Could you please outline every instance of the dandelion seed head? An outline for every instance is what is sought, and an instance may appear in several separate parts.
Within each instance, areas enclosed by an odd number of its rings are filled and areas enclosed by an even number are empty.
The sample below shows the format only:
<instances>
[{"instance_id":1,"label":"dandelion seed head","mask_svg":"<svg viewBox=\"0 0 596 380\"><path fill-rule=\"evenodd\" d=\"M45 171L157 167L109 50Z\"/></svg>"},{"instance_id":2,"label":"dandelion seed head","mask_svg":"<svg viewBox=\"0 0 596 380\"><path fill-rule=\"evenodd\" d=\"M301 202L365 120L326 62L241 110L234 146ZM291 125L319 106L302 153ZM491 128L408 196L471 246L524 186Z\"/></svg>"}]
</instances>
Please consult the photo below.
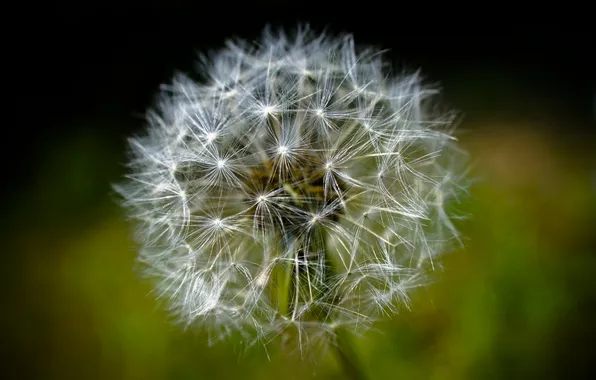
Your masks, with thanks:
<instances>
[{"instance_id":1,"label":"dandelion seed head","mask_svg":"<svg viewBox=\"0 0 596 380\"><path fill-rule=\"evenodd\" d=\"M391 75L387 61L372 48L356 49L352 37L317 34L303 27L292 36L267 30L258 44L230 40L224 49L200 57L200 69L204 82L180 75L166 89L155 109L148 113L147 135L130 139L129 175L115 187L138 228L135 236L141 247L138 258L155 284L156 295L166 300L173 315L185 326L202 326L216 339L239 333L245 341L264 342L293 328L304 343L324 339L341 326L364 329L372 323L409 306L411 291L427 283L439 258L462 240L454 224L453 206L466 191L465 155L452 137L454 114L436 112L434 101L435 90L423 84L418 73Z\"/></svg>"}]
</instances>

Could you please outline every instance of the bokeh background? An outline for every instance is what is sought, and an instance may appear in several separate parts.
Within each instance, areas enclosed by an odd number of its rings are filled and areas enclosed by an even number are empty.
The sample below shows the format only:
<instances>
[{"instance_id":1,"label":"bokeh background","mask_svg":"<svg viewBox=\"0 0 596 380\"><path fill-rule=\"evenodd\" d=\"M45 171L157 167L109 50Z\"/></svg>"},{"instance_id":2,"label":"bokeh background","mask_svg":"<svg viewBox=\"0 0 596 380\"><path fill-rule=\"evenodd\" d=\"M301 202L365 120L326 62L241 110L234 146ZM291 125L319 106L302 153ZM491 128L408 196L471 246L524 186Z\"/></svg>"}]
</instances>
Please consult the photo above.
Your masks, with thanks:
<instances>
[{"instance_id":1,"label":"bokeh background","mask_svg":"<svg viewBox=\"0 0 596 380\"><path fill-rule=\"evenodd\" d=\"M384 12L379 6L373 19L354 10L344 17L338 9L300 13L300 8L270 4L218 5L221 9L160 8L64 9L22 18L19 41L13 41L15 70L5 72L5 81L17 84L14 106L4 111L10 118L3 141L2 278L5 284L2 319L4 374L17 379L268 379L343 378L332 356L319 357L316 364L305 363L273 343L266 349L245 350L237 341L209 347L203 334L173 327L134 270L135 248L124 214L116 204L110 186L124 174L126 136L142 131L144 110L151 105L160 84L167 82L175 70L192 71L195 52L220 47L228 36L256 38L265 22L292 28L296 21L309 21L316 29L328 24L330 32L353 31L357 42L388 48L398 71L420 69L430 82L441 84L444 104L463 112L458 136L474 162L473 174L477 179L461 208L471 216L459 224L467 246L446 256L437 283L413 295L412 311L406 310L354 343L363 370L370 379L552 379L589 378L593 368L596 309L596 143L596 89L593 35L582 31L563 33L524 23L515 27L505 22L486 25L437 24L425 19L422 27L380 18Z\"/></svg>"}]
</instances>

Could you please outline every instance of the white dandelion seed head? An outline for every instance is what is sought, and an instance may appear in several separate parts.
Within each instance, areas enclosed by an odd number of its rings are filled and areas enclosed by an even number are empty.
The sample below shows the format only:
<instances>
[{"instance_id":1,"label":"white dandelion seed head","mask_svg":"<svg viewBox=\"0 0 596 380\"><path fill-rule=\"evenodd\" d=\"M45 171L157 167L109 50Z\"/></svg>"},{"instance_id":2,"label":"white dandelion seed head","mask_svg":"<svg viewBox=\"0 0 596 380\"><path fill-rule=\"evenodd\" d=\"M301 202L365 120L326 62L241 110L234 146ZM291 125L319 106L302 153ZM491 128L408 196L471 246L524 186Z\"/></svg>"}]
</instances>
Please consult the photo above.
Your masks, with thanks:
<instances>
[{"instance_id":1,"label":"white dandelion seed head","mask_svg":"<svg viewBox=\"0 0 596 380\"><path fill-rule=\"evenodd\" d=\"M167 299L172 313L185 325L202 325L218 339L237 332L261 342L290 328L298 330L301 344L330 334L340 326L360 328L409 304L411 290L426 283L436 260L460 239L447 205L465 190L465 173L459 169L465 155L458 149L451 134L453 115L435 113L431 105L436 91L423 85L417 73L392 77L382 56L373 50L356 50L351 36L331 37L300 28L294 37L267 31L258 45L240 41L229 42L226 48L201 60L201 73L206 75L206 82L196 82L180 74L164 92L158 108L149 114L147 135L131 139L130 171L125 182L116 186L132 218L138 221L139 259L156 283L157 296Z\"/></svg>"}]
</instances>

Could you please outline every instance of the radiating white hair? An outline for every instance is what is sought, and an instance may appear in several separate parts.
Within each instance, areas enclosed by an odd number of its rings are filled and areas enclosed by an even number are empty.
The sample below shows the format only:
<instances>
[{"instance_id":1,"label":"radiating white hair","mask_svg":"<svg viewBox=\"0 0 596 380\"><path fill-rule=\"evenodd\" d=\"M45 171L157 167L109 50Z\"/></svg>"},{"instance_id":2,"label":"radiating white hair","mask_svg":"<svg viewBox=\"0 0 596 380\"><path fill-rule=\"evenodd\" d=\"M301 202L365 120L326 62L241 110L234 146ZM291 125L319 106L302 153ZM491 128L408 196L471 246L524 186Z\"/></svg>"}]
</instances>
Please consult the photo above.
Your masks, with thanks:
<instances>
[{"instance_id":1,"label":"radiating white hair","mask_svg":"<svg viewBox=\"0 0 596 380\"><path fill-rule=\"evenodd\" d=\"M300 28L293 36L266 31L258 44L230 40L225 49L201 58L199 71L205 78L200 84L180 74L165 88L157 108L149 113L147 135L130 139L131 153L127 180L115 187L132 217L138 221L137 239L143 246L138 257L156 283L158 295L167 299L173 313L185 325L200 324L219 338L237 331L255 341L295 328L302 342L331 334L340 326L366 327L379 316L397 312L399 305L408 305L410 290L426 283L434 262L459 236L444 205L466 188L460 165L466 154L457 148L452 134L454 114L434 112L432 100L437 91L422 84L418 73L390 76L382 55L374 50L356 50L351 36L328 36Z\"/></svg>"}]
</instances>

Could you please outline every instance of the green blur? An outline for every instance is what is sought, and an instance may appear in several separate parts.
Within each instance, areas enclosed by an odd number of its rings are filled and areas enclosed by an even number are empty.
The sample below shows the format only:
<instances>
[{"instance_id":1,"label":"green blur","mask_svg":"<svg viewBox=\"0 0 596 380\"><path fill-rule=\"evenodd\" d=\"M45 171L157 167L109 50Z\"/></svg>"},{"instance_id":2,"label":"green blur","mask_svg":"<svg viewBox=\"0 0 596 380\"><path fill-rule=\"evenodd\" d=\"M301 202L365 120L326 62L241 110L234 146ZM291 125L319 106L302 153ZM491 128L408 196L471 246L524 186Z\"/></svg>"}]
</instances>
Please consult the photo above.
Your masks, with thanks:
<instances>
[{"instance_id":1,"label":"green blur","mask_svg":"<svg viewBox=\"0 0 596 380\"><path fill-rule=\"evenodd\" d=\"M434 284L414 294L411 310L406 310L354 342L360 363L369 379L473 379L570 378L588 368L589 336L594 333L593 321L588 316L594 297L596 259L589 245L595 231L596 189L593 153L576 151L554 133L546 133L540 123L494 124L479 122L474 125L464 122L461 141L475 164L472 175L478 177L467 200L458 207L471 217L458 222L467 246L444 257ZM92 127L50 148L26 190L15 196L4 224L10 253L5 269L15 295L7 296L12 318L5 314L4 335L9 336L9 349L20 358L28 358L30 364L16 372L17 378L62 379L268 379L341 379L341 372L332 354L316 357L317 364L302 363L296 350L276 343L247 350L240 340L208 347L207 336L194 330L184 331L168 323L168 316L150 294L150 284L140 280L135 271L135 249L126 219L111 197L109 183L121 176L122 147L95 133Z\"/></svg>"}]
</instances>

